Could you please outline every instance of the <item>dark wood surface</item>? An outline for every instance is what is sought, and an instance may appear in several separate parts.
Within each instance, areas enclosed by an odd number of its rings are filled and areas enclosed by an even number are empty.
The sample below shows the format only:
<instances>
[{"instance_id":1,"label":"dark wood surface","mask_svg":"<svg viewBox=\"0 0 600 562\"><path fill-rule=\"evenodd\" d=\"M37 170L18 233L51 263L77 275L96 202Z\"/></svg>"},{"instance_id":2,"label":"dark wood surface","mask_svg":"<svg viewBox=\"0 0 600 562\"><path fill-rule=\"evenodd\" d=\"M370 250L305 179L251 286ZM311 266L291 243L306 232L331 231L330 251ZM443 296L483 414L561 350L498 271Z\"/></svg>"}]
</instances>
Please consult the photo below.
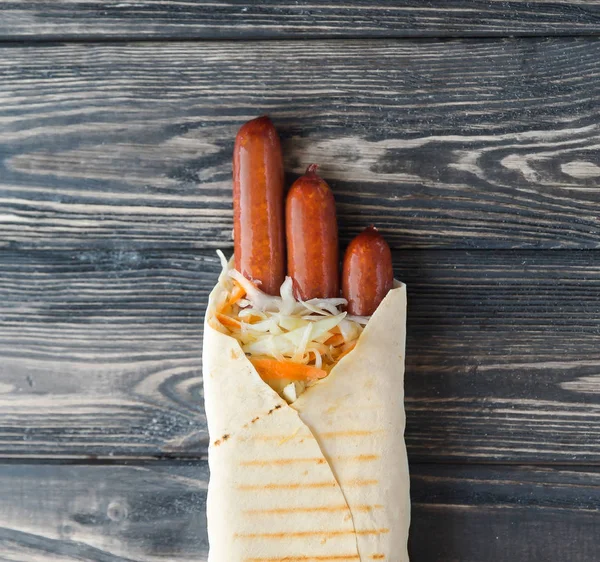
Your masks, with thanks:
<instances>
[{"instance_id":1,"label":"dark wood surface","mask_svg":"<svg viewBox=\"0 0 600 562\"><path fill-rule=\"evenodd\" d=\"M12 511L0 511L0 561L73 562L156 562L166 560L174 562L206 561L208 547L204 512L208 475L205 462L196 462L81 465L77 464L0 464L0 491L3 502L12 504ZM597 469L571 468L499 467L413 464L411 468L412 526L410 549L412 560L477 562L492 560L576 560L580 562L597 562L597 537L600 530L600 474Z\"/></svg>"},{"instance_id":2,"label":"dark wood surface","mask_svg":"<svg viewBox=\"0 0 600 562\"><path fill-rule=\"evenodd\" d=\"M341 5L311 2L35 1L0 2L0 562L142 562L206 560L207 538L204 512L208 474L200 357L204 305L219 270L214 248L231 249L231 150L236 129L245 119L267 112L282 133L289 182L315 160L336 192L343 244L366 224L376 222L393 246L396 275L410 287L406 400L413 514L410 547L413 562L597 561L600 548L600 419L600 215L597 100L600 93L600 8L596 1L348 1Z\"/></svg>"},{"instance_id":3,"label":"dark wood surface","mask_svg":"<svg viewBox=\"0 0 600 562\"><path fill-rule=\"evenodd\" d=\"M584 34L597 33L600 29L600 8L595 0L510 0L380 0L374 3L367 0L347 0L341 3L309 0L264 0L260 2L209 0L178 2L171 0L122 2L118 0L85 1L79 0L6 0L0 4L0 39L80 39L133 38L140 39L157 38L226 39L253 38L257 39L299 37L304 39L319 37L415 37L480 36Z\"/></svg>"},{"instance_id":4,"label":"dark wood surface","mask_svg":"<svg viewBox=\"0 0 600 562\"><path fill-rule=\"evenodd\" d=\"M138 249L218 247L231 244L231 152L236 131L241 122L263 112L271 114L283 137L290 181L316 160L336 193L343 241L372 222L378 225L395 248L597 248L600 244L600 200L598 196L600 122L596 106L600 93L600 42L595 38L531 38L506 40L418 41L403 40L247 42L198 42L5 47L0 58L0 124L0 187L5 195L0 201L0 246L11 249L128 248Z\"/></svg>"}]
</instances>

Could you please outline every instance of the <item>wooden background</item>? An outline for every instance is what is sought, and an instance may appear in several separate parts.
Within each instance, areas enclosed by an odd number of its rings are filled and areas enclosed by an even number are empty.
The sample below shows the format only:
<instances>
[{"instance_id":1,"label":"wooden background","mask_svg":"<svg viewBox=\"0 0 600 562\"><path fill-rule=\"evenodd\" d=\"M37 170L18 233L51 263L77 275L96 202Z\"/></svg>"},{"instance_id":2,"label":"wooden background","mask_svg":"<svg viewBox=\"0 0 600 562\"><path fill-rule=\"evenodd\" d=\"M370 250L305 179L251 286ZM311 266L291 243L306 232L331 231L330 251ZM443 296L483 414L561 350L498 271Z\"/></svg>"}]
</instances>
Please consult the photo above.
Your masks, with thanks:
<instances>
[{"instance_id":1,"label":"wooden background","mask_svg":"<svg viewBox=\"0 0 600 562\"><path fill-rule=\"evenodd\" d=\"M336 194L343 243L370 222L378 225L393 246L396 275L409 285L409 329L407 379L407 441L412 474L413 518L410 547L413 562L598 562L600 555L600 5L597 1L349 0L343 3L295 2L12 0L0 2L0 561L23 562L205 562L208 548L204 510L208 475L200 357L204 305L219 270L214 248L231 249L231 152L237 127L252 117L268 112L282 134L289 182L316 160Z\"/></svg>"}]
</instances>

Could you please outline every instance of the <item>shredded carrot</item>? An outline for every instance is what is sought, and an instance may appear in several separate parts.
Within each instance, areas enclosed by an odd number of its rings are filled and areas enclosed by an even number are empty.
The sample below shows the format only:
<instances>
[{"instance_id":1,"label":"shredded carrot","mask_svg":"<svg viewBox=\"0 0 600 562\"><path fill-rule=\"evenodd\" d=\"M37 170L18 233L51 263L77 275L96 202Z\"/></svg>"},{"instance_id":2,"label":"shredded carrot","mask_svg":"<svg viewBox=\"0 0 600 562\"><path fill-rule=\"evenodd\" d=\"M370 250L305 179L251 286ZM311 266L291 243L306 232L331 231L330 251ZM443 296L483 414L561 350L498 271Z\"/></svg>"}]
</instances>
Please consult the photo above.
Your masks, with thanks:
<instances>
[{"instance_id":1,"label":"shredded carrot","mask_svg":"<svg viewBox=\"0 0 600 562\"><path fill-rule=\"evenodd\" d=\"M234 281L235 285L234 289L222 305L218 309L218 313L225 314L229 314L232 310L234 305L242 298L246 295L246 291L239 285Z\"/></svg>"},{"instance_id":2,"label":"shredded carrot","mask_svg":"<svg viewBox=\"0 0 600 562\"><path fill-rule=\"evenodd\" d=\"M222 325L231 328L238 329L242 327L239 321L233 318L221 313L216 313L216 317Z\"/></svg>"},{"instance_id":3,"label":"shredded carrot","mask_svg":"<svg viewBox=\"0 0 600 562\"><path fill-rule=\"evenodd\" d=\"M308 381L320 379L327 376L327 372L322 369L307 365L286 361L280 361L275 359L265 358L249 358L263 380L274 379L286 379L292 381Z\"/></svg>"},{"instance_id":4,"label":"shredded carrot","mask_svg":"<svg viewBox=\"0 0 600 562\"><path fill-rule=\"evenodd\" d=\"M343 336L342 335L338 333L333 335L324 342L326 345L335 346L341 345L345 341Z\"/></svg>"},{"instance_id":5,"label":"shredded carrot","mask_svg":"<svg viewBox=\"0 0 600 562\"><path fill-rule=\"evenodd\" d=\"M217 320L216 322L214 317L209 320L209 325L214 329L218 331L227 335L229 335L229 331L220 324Z\"/></svg>"},{"instance_id":6,"label":"shredded carrot","mask_svg":"<svg viewBox=\"0 0 600 562\"><path fill-rule=\"evenodd\" d=\"M342 358L348 354L355 348L356 344L356 342L349 344L351 345L338 356L337 361L341 360Z\"/></svg>"},{"instance_id":7,"label":"shredded carrot","mask_svg":"<svg viewBox=\"0 0 600 562\"><path fill-rule=\"evenodd\" d=\"M246 295L246 290L234 281L235 285L235 287L230 296L228 303L231 306L236 303L242 298Z\"/></svg>"}]
</instances>

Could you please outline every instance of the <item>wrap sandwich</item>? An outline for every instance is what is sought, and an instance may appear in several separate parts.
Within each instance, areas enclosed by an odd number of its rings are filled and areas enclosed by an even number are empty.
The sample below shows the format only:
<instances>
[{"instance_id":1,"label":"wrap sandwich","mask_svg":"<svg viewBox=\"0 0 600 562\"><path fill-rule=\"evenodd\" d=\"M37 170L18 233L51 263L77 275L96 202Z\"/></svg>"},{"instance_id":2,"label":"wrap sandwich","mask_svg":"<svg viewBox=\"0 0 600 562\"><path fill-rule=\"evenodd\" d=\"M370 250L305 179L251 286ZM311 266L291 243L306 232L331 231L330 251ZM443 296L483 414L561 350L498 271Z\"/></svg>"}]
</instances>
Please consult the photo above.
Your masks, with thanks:
<instances>
[{"instance_id":1,"label":"wrap sandwich","mask_svg":"<svg viewBox=\"0 0 600 562\"><path fill-rule=\"evenodd\" d=\"M406 287L394 280L391 250L377 229L370 226L353 239L346 250L340 276L337 221L333 192L311 164L285 195L283 162L278 134L267 116L245 123L236 136L233 164L234 256L229 262L221 252L222 272L210 295L205 320L203 354L204 397L210 439L209 452L210 478L207 506L210 562L241 562L408 561L407 542L410 513L408 466L404 440L405 416L403 402L406 308Z\"/></svg>"},{"instance_id":2,"label":"wrap sandwich","mask_svg":"<svg viewBox=\"0 0 600 562\"><path fill-rule=\"evenodd\" d=\"M407 542L410 513L408 464L403 436L405 424L403 380L405 348L406 287L396 281L358 337L353 349L334 364L327 376L307 387L295 400L284 397L263 380L238 341L216 322L218 310L231 292L231 264L226 263L218 283L210 295L204 328L203 369L206 412L210 436L209 463L211 472L207 508L210 547L209 562L227 562L408 561Z\"/></svg>"}]
</instances>

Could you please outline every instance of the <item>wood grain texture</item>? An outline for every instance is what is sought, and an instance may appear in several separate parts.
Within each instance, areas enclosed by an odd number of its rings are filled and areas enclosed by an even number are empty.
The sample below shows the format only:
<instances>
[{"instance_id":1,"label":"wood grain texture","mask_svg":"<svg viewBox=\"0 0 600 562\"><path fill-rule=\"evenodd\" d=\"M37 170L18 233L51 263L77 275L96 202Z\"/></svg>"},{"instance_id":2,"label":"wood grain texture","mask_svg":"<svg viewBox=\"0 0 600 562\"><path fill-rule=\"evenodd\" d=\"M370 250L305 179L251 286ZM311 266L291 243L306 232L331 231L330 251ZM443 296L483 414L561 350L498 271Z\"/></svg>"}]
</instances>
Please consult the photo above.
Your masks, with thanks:
<instances>
[{"instance_id":1,"label":"wood grain texture","mask_svg":"<svg viewBox=\"0 0 600 562\"><path fill-rule=\"evenodd\" d=\"M410 540L410 559L420 562L473 562L494 561L511 562L517 560L595 562L600 544L600 476L596 470L583 468L573 469L554 469L523 467L481 467L411 465L412 518Z\"/></svg>"},{"instance_id":2,"label":"wood grain texture","mask_svg":"<svg viewBox=\"0 0 600 562\"><path fill-rule=\"evenodd\" d=\"M233 39L299 37L364 37L481 36L585 34L600 32L600 12L597 1L589 0L530 1L522 0L436 0L424 2L417 0L380 0L376 3L365 0L349 0L342 4L330 2L265 0L260 2L211 0L191 1L146 0L131 2L108 0L93 2L86 0L41 0L29 1L5 0L0 6L0 39L72 39L129 38L141 39L158 38Z\"/></svg>"},{"instance_id":3,"label":"wood grain texture","mask_svg":"<svg viewBox=\"0 0 600 562\"><path fill-rule=\"evenodd\" d=\"M201 387L201 353L203 308L217 271L215 257L176 254L160 255L150 253L120 252L107 253L92 251L49 256L39 253L27 253L21 256L0 253L2 268L0 310L0 452L30 455L49 455L60 454L130 456L177 452L187 454L206 450L206 428Z\"/></svg>"},{"instance_id":4,"label":"wood grain texture","mask_svg":"<svg viewBox=\"0 0 600 562\"><path fill-rule=\"evenodd\" d=\"M207 439L202 400L200 356L204 305L220 269L213 253L89 252L72 253L0 253L0 455L155 456L204 455ZM395 251L396 276L409 284L409 314L406 387L407 441L411 460L595 463L600 462L600 391L598 334L600 327L600 254L595 252L465 251Z\"/></svg>"},{"instance_id":5,"label":"wood grain texture","mask_svg":"<svg viewBox=\"0 0 600 562\"><path fill-rule=\"evenodd\" d=\"M600 94L600 40L563 38L477 41L341 41L232 43L155 43L132 45L79 45L3 48L0 64L0 247L15 249L59 249L82 248L121 250L218 247L231 245L231 155L235 131L245 120L262 113L271 114L283 137L290 182L311 162L318 161L337 198L342 241L372 222L379 226L394 248L596 248L600 246L599 119L595 102Z\"/></svg>"},{"instance_id":6,"label":"wood grain texture","mask_svg":"<svg viewBox=\"0 0 600 562\"><path fill-rule=\"evenodd\" d=\"M0 464L0 490L3 501L11 504L11 510L0 510L0 560L14 562L99 562L206 561L207 549L206 523L204 514L208 472L205 460L193 463L166 463L138 465L78 465ZM531 560L576 560L580 562L595 562L600 542L600 475L597 470L588 469L437 466L412 464L411 468L412 520L410 543L411 559L421 562L465 562Z\"/></svg>"},{"instance_id":7,"label":"wood grain texture","mask_svg":"<svg viewBox=\"0 0 600 562\"><path fill-rule=\"evenodd\" d=\"M206 560L208 547L205 511L208 467L206 461L193 463L142 465L82 465L0 464L0 494L4 508L0 512L0 562L152 562L156 561L183 562Z\"/></svg>"}]
</instances>

